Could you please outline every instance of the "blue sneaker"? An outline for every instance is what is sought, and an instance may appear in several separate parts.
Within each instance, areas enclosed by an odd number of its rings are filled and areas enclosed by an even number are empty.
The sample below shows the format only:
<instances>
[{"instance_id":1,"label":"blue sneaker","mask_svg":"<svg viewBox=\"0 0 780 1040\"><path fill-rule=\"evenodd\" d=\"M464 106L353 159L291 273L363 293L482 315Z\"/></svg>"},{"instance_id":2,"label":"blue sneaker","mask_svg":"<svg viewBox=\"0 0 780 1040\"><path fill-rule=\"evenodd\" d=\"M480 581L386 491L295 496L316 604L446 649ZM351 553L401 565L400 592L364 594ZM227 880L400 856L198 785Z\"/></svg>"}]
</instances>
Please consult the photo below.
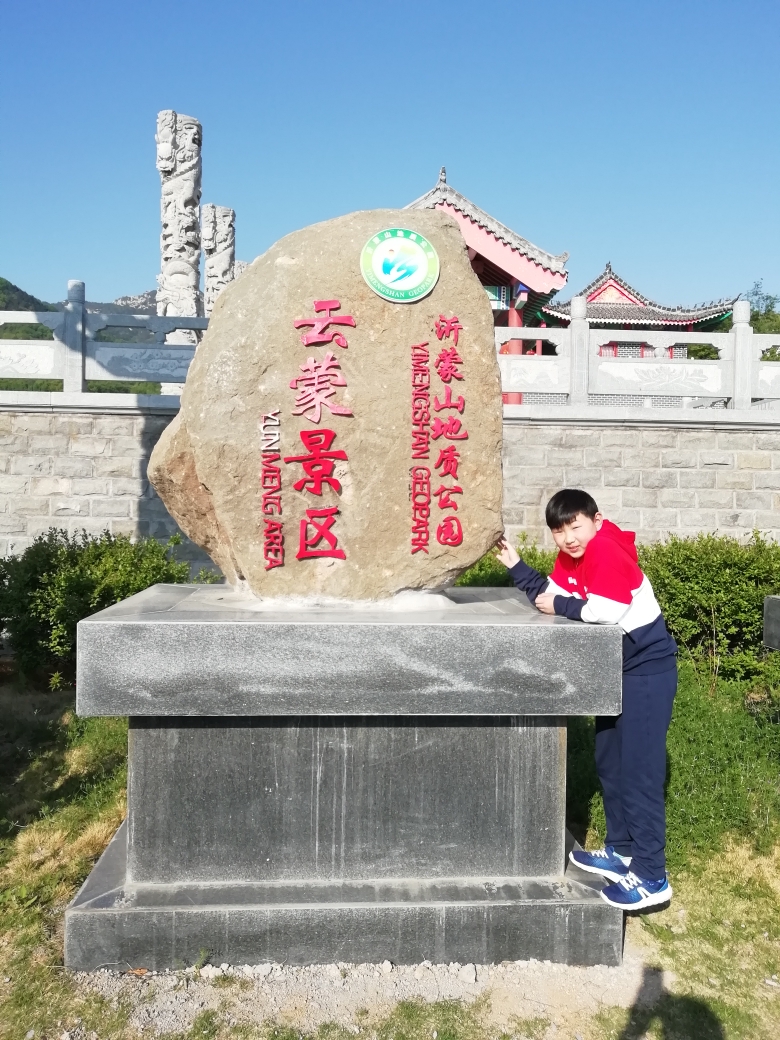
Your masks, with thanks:
<instances>
[{"instance_id":1,"label":"blue sneaker","mask_svg":"<svg viewBox=\"0 0 780 1040\"><path fill-rule=\"evenodd\" d=\"M615 883L604 888L601 893L601 897L610 905L625 910L640 910L651 906L665 903L671 900L673 892L666 876L659 880L646 880L629 871L626 876Z\"/></svg>"},{"instance_id":2,"label":"blue sneaker","mask_svg":"<svg viewBox=\"0 0 780 1040\"><path fill-rule=\"evenodd\" d=\"M607 846L591 852L583 850L572 850L569 854L569 860L576 866L585 871L601 875L616 883L629 873L631 858L618 855L612 846Z\"/></svg>"}]
</instances>

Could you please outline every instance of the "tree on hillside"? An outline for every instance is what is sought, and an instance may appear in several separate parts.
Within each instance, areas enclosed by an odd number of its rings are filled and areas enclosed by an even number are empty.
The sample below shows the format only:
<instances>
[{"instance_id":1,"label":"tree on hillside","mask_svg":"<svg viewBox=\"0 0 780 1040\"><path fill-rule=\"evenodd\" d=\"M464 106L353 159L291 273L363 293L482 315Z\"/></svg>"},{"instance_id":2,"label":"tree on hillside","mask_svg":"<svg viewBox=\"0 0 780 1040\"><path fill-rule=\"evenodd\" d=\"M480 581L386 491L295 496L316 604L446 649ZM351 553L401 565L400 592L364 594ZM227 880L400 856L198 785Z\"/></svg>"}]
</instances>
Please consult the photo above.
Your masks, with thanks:
<instances>
[{"instance_id":1,"label":"tree on hillside","mask_svg":"<svg viewBox=\"0 0 780 1040\"><path fill-rule=\"evenodd\" d=\"M751 290L745 294L751 305L751 318L750 322L755 332L772 334L780 333L780 314L777 309L780 302L780 296L764 292L763 279L755 282Z\"/></svg>"},{"instance_id":2,"label":"tree on hillside","mask_svg":"<svg viewBox=\"0 0 780 1040\"><path fill-rule=\"evenodd\" d=\"M28 293L4 278L0 278L0 310L43 311L56 311L60 309L58 306L42 301ZM0 328L0 339L53 339L53 334L46 326L38 324L2 324Z\"/></svg>"},{"instance_id":3,"label":"tree on hillside","mask_svg":"<svg viewBox=\"0 0 780 1040\"><path fill-rule=\"evenodd\" d=\"M47 303L27 293L6 279L0 276L0 310L22 310L55 311L60 309L58 305Z\"/></svg>"}]
</instances>

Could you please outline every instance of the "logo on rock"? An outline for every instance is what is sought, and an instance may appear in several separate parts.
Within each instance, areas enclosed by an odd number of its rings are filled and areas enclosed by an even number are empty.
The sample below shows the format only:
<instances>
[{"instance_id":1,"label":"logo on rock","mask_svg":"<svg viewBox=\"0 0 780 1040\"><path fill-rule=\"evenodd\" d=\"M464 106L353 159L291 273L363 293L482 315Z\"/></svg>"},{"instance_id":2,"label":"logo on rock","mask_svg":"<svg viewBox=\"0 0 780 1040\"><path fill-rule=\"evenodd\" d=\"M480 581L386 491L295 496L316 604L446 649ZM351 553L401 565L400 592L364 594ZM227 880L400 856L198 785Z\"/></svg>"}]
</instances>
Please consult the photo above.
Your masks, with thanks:
<instances>
[{"instance_id":1,"label":"logo on rock","mask_svg":"<svg viewBox=\"0 0 780 1040\"><path fill-rule=\"evenodd\" d=\"M419 233L403 228L391 228L380 231L370 238L361 252L361 272L368 285L377 295L391 302L410 303L427 296L433 289L439 277L440 267L439 257L431 243Z\"/></svg>"}]
</instances>

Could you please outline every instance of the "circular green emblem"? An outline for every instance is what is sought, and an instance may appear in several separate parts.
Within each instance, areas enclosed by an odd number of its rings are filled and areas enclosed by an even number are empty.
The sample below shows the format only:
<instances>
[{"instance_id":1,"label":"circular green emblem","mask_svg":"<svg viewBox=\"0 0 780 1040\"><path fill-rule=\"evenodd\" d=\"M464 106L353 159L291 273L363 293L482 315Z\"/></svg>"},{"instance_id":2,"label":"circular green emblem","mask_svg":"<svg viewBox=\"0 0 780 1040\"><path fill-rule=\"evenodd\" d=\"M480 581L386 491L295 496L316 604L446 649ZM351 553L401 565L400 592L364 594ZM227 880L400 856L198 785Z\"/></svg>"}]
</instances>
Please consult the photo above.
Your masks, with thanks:
<instances>
[{"instance_id":1,"label":"circular green emblem","mask_svg":"<svg viewBox=\"0 0 780 1040\"><path fill-rule=\"evenodd\" d=\"M400 303L411 303L424 297L432 291L439 277L440 263L436 251L430 242L417 232L402 228L390 228L378 232L368 240L361 253L361 271L366 282L375 293L388 301Z\"/></svg>"}]
</instances>

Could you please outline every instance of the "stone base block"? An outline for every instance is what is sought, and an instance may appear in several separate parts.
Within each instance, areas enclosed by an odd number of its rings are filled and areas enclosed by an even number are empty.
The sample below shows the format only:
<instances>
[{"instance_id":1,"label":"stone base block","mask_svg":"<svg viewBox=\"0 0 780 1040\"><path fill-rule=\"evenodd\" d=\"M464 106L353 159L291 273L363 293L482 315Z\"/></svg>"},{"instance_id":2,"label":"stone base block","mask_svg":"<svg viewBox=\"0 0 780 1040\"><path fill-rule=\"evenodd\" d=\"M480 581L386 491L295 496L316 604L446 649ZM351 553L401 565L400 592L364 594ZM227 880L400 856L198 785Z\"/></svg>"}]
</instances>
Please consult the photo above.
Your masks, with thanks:
<instances>
[{"instance_id":1,"label":"stone base block","mask_svg":"<svg viewBox=\"0 0 780 1040\"><path fill-rule=\"evenodd\" d=\"M399 878L557 876L564 870L566 733L564 720L546 717L467 716L131 718L129 740L127 880L133 884L330 882Z\"/></svg>"},{"instance_id":2,"label":"stone base block","mask_svg":"<svg viewBox=\"0 0 780 1040\"><path fill-rule=\"evenodd\" d=\"M560 878L460 878L237 883L133 884L126 881L127 834L123 824L67 911L65 925L65 964L73 969L145 967L153 971L193 964L206 953L212 963L252 964L268 961L295 964L343 962L463 962L486 963L533 958L571 964L620 964L622 952L623 914L599 899L600 882L571 866Z\"/></svg>"}]
</instances>

